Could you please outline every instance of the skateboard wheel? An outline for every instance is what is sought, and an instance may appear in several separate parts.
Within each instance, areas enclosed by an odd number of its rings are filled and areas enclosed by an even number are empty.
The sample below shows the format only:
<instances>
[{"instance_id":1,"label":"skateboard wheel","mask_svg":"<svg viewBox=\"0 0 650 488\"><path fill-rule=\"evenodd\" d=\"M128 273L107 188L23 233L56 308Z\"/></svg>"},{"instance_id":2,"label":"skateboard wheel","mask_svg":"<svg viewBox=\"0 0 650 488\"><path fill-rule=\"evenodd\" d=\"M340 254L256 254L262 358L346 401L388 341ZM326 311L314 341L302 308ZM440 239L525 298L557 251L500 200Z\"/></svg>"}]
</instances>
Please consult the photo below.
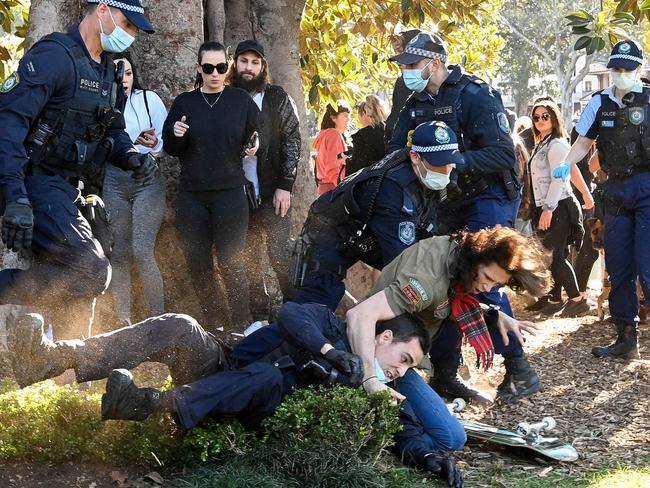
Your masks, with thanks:
<instances>
[{"instance_id":1,"label":"skateboard wheel","mask_svg":"<svg viewBox=\"0 0 650 488\"><path fill-rule=\"evenodd\" d=\"M461 398L455 398L452 403L454 412L459 412L465 409L466 405L465 399Z\"/></svg>"},{"instance_id":2,"label":"skateboard wheel","mask_svg":"<svg viewBox=\"0 0 650 488\"><path fill-rule=\"evenodd\" d=\"M544 417L542 420L544 430L553 430L556 426L556 422L554 418L552 417Z\"/></svg>"},{"instance_id":3,"label":"skateboard wheel","mask_svg":"<svg viewBox=\"0 0 650 488\"><path fill-rule=\"evenodd\" d=\"M531 428L529 423L525 422L520 422L517 426L516 431L517 433L523 435L521 436L525 436L530 432Z\"/></svg>"}]
</instances>

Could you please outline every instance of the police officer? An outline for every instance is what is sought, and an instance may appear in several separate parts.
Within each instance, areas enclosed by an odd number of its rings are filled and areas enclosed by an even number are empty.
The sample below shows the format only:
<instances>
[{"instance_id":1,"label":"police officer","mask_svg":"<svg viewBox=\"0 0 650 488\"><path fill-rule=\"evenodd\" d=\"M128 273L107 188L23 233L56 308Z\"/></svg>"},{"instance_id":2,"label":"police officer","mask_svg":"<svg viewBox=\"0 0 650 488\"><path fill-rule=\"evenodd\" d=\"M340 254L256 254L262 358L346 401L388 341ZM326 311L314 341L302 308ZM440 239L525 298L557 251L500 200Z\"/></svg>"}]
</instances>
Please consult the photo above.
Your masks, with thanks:
<instances>
[{"instance_id":1,"label":"police officer","mask_svg":"<svg viewBox=\"0 0 650 488\"><path fill-rule=\"evenodd\" d=\"M52 33L41 39L23 57L16 72L7 78L0 87L0 182L3 191L4 215L1 235L6 246L13 251L33 254L34 260L29 270L7 269L0 271L0 303L41 304L47 293L89 299L104 291L110 279L110 265L101 247L94 238L88 223L74 203L81 201L79 188L82 181L98 178L106 161L124 169L133 170L135 180L145 183L153 177L157 168L154 158L137 152L124 129L124 121L119 109L123 93L120 76L109 54L123 51L131 45L138 30L154 32L138 0L88 0L89 5L81 23L70 27L67 33Z\"/></svg>"},{"instance_id":2,"label":"police officer","mask_svg":"<svg viewBox=\"0 0 650 488\"><path fill-rule=\"evenodd\" d=\"M650 297L650 247L647 243L650 238L650 123L649 116L650 86L641 83L640 78L643 62L642 51L638 44L630 39L617 43L612 49L608 64L612 85L594 95L585 108L576 126L579 136L574 143L563 164L554 170L553 176L567 179L572 165L584 158L595 140L601 167L609 178L602 186L604 192L605 258L611 286L609 298L610 311L617 331L616 341L606 346L593 347L593 356L633 359L639 357L637 337L639 305L636 284L640 280L646 300Z\"/></svg>"},{"instance_id":3,"label":"police officer","mask_svg":"<svg viewBox=\"0 0 650 488\"><path fill-rule=\"evenodd\" d=\"M432 33L422 32L412 39L401 53L390 59L402 65L403 78L407 87L415 92L407 102L400 114L387 150L391 151L404 146L408 131L426 120L442 120L457 133L463 162L457 165L451 181L457 180L442 195L437 217L439 235L463 229L474 231L494 226L498 224L513 227L520 201L520 186L515 172L516 162L514 147L507 119L499 93L477 77L464 73L459 66L445 66L448 51L441 38ZM447 357L437 354L433 365L440 371L446 371L445 375L437 375L436 389L445 395L481 399L477 393L463 385L456 375L460 354L456 349L458 341L457 328L447 324L436 341L436 351L457 351ZM531 371L527 364L524 370L517 367L519 362L507 361L507 372L522 380L517 382L520 394L528 394L539 390L541 386L536 376L523 375L521 371ZM506 295L496 289L478 296L481 301L499 306L504 312L513 315ZM516 350L506 353L512 357L524 357L518 345Z\"/></svg>"},{"instance_id":4,"label":"police officer","mask_svg":"<svg viewBox=\"0 0 650 488\"><path fill-rule=\"evenodd\" d=\"M314 302L326 305L334 311L345 291L343 280L349 267L360 260L377 269L381 269L420 237L431 233L435 224L432 219L438 192L447 186L452 168L461 159L455 134L443 122L430 122L419 125L412 134L407 148L395 151L380 161L349 176L338 186L320 197L311 207L304 228L295 248L291 275L295 288L291 299L299 303Z\"/></svg>"}]
</instances>

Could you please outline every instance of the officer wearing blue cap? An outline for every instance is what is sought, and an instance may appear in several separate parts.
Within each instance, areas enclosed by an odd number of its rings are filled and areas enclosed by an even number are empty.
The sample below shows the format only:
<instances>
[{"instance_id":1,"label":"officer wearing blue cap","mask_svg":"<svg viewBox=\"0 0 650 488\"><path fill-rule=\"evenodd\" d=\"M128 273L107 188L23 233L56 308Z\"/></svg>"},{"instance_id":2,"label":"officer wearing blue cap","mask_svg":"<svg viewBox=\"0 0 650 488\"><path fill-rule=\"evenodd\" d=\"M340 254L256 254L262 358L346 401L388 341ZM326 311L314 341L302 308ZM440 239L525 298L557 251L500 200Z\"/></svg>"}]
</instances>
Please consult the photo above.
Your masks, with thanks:
<instances>
[{"instance_id":1,"label":"officer wearing blue cap","mask_svg":"<svg viewBox=\"0 0 650 488\"><path fill-rule=\"evenodd\" d=\"M409 42L402 53L389 58L401 65L404 82L414 93L401 111L391 141L387 147L388 152L404 146L407 132L425 120L442 120L458 134L463 161L456 165L456 170L452 176L452 183L443 194L438 209L438 233L444 234L463 229L474 231L497 225L513 226L520 201L520 186L516 172L515 153L508 122L499 93L477 77L464 73L459 65L446 66L447 48L443 40L435 34L422 32ZM467 388L456 376L460 352L446 358L437 353L434 365L438 371L446 371L445 376L436 375L439 393L455 397L482 399L476 392ZM455 349L459 341L454 327L447 326L436 340L436 351ZM500 289L479 295L481 301L498 306L511 316L512 311L507 298ZM507 353L522 356L524 351L518 350ZM527 391L528 385L521 385L521 391Z\"/></svg>"},{"instance_id":2,"label":"officer wearing blue cap","mask_svg":"<svg viewBox=\"0 0 650 488\"><path fill-rule=\"evenodd\" d=\"M337 187L323 195L312 204L306 221L293 253L290 276L294 289L290 296L292 300L301 303L315 302L326 305L334 312L345 291L344 280L348 268L360 260L377 269L381 269L417 240L431 235L435 226L435 208L440 192L449 184L451 171L455 164L462 161L455 133L443 122L429 122L419 125L409 136L408 148L395 151L373 165L349 175Z\"/></svg>"},{"instance_id":3,"label":"officer wearing blue cap","mask_svg":"<svg viewBox=\"0 0 650 488\"><path fill-rule=\"evenodd\" d=\"M86 301L104 290L110 278L110 265L102 249L94 238L89 225L75 204L80 202L81 181L100 180L104 164L108 161L124 169L133 170L133 178L144 183L151 179L157 169L155 159L136 150L124 129L124 121L120 111L124 95L120 78L110 54L123 51L131 45L138 30L155 32L138 0L90 0L84 18L65 33L52 33L42 38L21 59L18 69L0 85L0 181L4 211L1 236L9 250L33 254L34 260L29 270L7 269L0 271L0 303L40 304L45 296L54 292Z\"/></svg>"},{"instance_id":4,"label":"officer wearing blue cap","mask_svg":"<svg viewBox=\"0 0 650 488\"><path fill-rule=\"evenodd\" d=\"M642 51L638 44L631 40L617 42L613 48L607 66L610 70L612 85L594 95L585 108L576 126L579 135L567 156L565 163L554 170L553 177L568 178L571 165L582 159L596 139L601 168L609 178L602 186L605 230L605 259L611 285L609 304L617 335L616 341L610 345L594 347L591 353L597 357L609 357L630 359L639 357L637 337L639 306L636 284L639 277L647 302L650 296L650 170L650 125L648 105L650 100L650 87L640 81L643 59Z\"/></svg>"}]
</instances>

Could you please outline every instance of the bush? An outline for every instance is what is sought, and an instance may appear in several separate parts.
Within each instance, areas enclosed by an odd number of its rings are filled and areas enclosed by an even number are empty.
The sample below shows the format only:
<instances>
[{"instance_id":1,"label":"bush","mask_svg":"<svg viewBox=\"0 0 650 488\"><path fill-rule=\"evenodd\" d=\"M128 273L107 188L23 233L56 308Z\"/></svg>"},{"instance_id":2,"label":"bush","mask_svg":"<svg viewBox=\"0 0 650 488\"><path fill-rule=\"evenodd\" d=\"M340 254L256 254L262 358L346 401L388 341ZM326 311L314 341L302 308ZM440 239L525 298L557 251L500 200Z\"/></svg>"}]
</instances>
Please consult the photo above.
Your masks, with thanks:
<instances>
[{"instance_id":1,"label":"bush","mask_svg":"<svg viewBox=\"0 0 650 488\"><path fill-rule=\"evenodd\" d=\"M79 461L102 462L128 462L132 464L146 464L154 461L154 455L161 459L171 459L173 450L180 444L174 437L177 428L168 417L158 417L142 423L128 422L102 422L99 415L100 394L81 392L70 386L59 387L50 380L31 387L0 394L0 461L39 461L52 462Z\"/></svg>"}]
</instances>

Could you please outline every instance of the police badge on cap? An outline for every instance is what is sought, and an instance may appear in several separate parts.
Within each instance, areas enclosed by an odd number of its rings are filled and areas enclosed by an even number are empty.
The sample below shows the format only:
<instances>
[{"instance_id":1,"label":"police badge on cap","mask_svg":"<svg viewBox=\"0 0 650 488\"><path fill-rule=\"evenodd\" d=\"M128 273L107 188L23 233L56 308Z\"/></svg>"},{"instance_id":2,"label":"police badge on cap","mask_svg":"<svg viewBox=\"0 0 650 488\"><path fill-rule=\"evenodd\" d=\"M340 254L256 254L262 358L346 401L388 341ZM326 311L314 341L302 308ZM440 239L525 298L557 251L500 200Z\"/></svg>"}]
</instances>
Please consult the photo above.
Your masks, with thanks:
<instances>
[{"instance_id":1,"label":"police badge on cap","mask_svg":"<svg viewBox=\"0 0 650 488\"><path fill-rule=\"evenodd\" d=\"M625 40L617 43L613 48L606 68L620 68L629 71L633 71L640 65L643 63L643 55L640 46L635 42L631 40Z\"/></svg>"}]
</instances>

